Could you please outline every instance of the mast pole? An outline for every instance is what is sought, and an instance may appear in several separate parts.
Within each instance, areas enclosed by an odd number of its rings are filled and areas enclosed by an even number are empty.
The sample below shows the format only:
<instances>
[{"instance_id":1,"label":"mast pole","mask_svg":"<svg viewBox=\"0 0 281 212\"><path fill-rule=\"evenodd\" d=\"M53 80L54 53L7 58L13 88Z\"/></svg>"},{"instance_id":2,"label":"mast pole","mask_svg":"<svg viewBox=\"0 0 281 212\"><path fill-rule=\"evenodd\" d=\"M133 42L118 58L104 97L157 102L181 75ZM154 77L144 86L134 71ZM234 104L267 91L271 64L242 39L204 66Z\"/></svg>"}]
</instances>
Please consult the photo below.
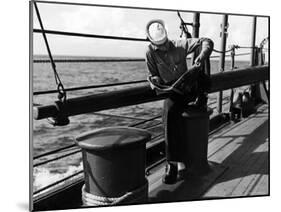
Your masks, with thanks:
<instances>
[{"instance_id":1,"label":"mast pole","mask_svg":"<svg viewBox=\"0 0 281 212\"><path fill-rule=\"evenodd\" d=\"M193 26L192 34L192 38L198 38L199 36L200 20L200 13L196 12L193 15L193 23L192 28ZM192 60L191 58L192 64L194 64L194 61L197 55L194 52L192 55Z\"/></svg>"}]
</instances>

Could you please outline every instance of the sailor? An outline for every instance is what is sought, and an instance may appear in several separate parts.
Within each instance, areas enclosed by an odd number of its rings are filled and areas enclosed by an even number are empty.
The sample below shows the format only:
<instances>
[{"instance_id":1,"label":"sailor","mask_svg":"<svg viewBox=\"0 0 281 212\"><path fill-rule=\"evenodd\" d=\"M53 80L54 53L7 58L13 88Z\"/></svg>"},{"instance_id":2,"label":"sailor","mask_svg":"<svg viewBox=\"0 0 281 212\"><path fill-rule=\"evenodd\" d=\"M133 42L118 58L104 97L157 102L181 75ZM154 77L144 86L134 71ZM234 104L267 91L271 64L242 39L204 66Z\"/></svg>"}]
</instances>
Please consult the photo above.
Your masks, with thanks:
<instances>
[{"instance_id":1,"label":"sailor","mask_svg":"<svg viewBox=\"0 0 281 212\"><path fill-rule=\"evenodd\" d=\"M158 92L154 85L171 85L188 70L186 59L187 55L198 50L200 51L194 62L197 64L202 64L205 59L209 57L213 49L213 41L207 38L192 38L176 40L172 40L168 39L167 32L164 22L161 20L151 20L146 27L146 32L147 36L150 41L146 55L146 61L149 72L149 77L151 84L151 88L156 90ZM178 169L177 162L184 162L183 157L180 128L182 119L181 116L186 106L190 102L197 107L206 107L207 101L207 96L206 91L208 88L210 81L209 73L205 73L204 71L200 71L192 81L188 80L188 84L183 86L189 91L188 95L183 96L174 92L164 101L163 116L163 120L165 131L165 140L167 164L166 168L166 172L163 178L163 183L170 184L177 182Z\"/></svg>"}]
</instances>

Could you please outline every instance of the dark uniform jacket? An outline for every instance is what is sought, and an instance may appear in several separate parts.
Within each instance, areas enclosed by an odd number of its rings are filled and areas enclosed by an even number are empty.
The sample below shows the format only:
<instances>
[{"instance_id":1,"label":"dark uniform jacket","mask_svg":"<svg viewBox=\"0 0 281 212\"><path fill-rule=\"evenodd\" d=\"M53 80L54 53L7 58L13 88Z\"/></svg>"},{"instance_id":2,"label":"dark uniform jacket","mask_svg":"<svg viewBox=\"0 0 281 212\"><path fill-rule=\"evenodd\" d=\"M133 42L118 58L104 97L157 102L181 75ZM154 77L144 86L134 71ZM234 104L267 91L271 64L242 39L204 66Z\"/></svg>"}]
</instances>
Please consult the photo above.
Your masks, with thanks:
<instances>
[{"instance_id":1,"label":"dark uniform jacket","mask_svg":"<svg viewBox=\"0 0 281 212\"><path fill-rule=\"evenodd\" d=\"M146 53L146 61L149 72L149 76L159 76L164 84L170 85L180 77L187 69L186 57L200 47L201 47L201 54L203 54L207 57L210 55L213 49L213 43L211 39L205 38L189 38L191 39L173 40L168 40L168 51L164 51L160 50L157 46L150 44Z\"/></svg>"}]
</instances>

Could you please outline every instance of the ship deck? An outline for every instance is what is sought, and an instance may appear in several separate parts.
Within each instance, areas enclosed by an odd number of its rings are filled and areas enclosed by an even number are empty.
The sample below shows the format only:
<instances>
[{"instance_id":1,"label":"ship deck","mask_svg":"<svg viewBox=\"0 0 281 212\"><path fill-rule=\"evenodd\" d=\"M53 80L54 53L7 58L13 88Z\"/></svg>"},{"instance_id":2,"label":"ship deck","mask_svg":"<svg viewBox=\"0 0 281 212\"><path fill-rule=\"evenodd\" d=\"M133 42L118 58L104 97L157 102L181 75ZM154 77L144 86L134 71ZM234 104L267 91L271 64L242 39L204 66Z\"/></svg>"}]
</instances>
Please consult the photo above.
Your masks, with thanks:
<instances>
[{"instance_id":1,"label":"ship deck","mask_svg":"<svg viewBox=\"0 0 281 212\"><path fill-rule=\"evenodd\" d=\"M269 196L269 141L268 137L269 125L268 105L262 105L257 110L257 112L237 123L226 123L209 134L208 157L210 164L211 170L206 176L196 177L187 176L171 186L162 183L162 179L165 169L165 161L152 169L147 177L149 184L149 198L148 203L174 202L181 201L238 197L255 196ZM62 191L51 193L35 204L35 210L39 210L70 209L82 207L81 196L81 188L84 183L83 178L81 180L68 186L64 185ZM74 201L68 202L69 197Z\"/></svg>"},{"instance_id":2,"label":"ship deck","mask_svg":"<svg viewBox=\"0 0 281 212\"><path fill-rule=\"evenodd\" d=\"M160 202L185 201L197 199L204 199L223 198L247 196L262 196L269 195L269 155L268 151L269 147L268 132L269 128L268 115L268 105L263 105L258 109L256 113L239 122L230 124L226 126L214 133L209 137L208 154L208 159L212 168L209 174L202 177L187 177L172 185L167 185L163 184L161 179L165 169L163 164L152 174L148 177L149 183L149 194L150 202Z\"/></svg>"}]
</instances>

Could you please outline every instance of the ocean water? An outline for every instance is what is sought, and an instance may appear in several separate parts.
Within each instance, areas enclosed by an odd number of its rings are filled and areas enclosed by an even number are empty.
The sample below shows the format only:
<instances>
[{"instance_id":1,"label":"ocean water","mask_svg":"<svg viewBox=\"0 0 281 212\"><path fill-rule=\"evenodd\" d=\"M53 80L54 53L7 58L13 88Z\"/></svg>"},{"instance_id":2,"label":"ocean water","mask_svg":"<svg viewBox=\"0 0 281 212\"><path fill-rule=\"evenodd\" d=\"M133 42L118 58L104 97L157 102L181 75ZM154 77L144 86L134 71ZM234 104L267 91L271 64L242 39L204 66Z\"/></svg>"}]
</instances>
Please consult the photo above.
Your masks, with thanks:
<instances>
[{"instance_id":1,"label":"ocean water","mask_svg":"<svg viewBox=\"0 0 281 212\"><path fill-rule=\"evenodd\" d=\"M152 117L161 114L162 101L155 101L157 102L148 103L99 112L101 113L129 117L127 118L105 116L91 113L70 117L70 124L62 127L55 127L50 125L47 119L33 121L33 155L36 156L49 151L62 147L67 146L74 143L74 138L80 134L100 127L113 126L126 126L137 122L143 119ZM133 81L146 79L147 75L147 71L145 62L90 62L88 63L57 63L56 67L65 88L71 87L112 83ZM81 152L70 156L38 167L34 167L33 172L33 179L34 191L43 187L64 177L74 173L82 169L82 165ZM50 63L34 63L32 80L33 86L33 91L52 90L56 88L53 71ZM69 98L120 89L125 87L136 86L134 85L126 85L107 88L93 89L67 92L67 97ZM41 105L50 104L57 100L57 94L49 94L47 95L39 95L33 96L33 105L43 104ZM211 73L216 73L218 70L218 60L211 60ZM234 65L239 68L249 65L248 61L239 61ZM35 164L54 157L49 156L34 160ZM209 94L209 102L214 103L216 99L216 94ZM61 56L56 58L62 58L69 59L73 58L78 59L91 59L88 57L66 57ZM160 133L163 130L161 126L152 130L152 134ZM226 61L226 66L225 70L230 70L230 61ZM35 56L34 59L49 59L45 56ZM61 152L61 154L69 153L75 149L75 148ZM155 123L161 120L156 120L151 124ZM224 92L226 97L229 92Z\"/></svg>"}]
</instances>

